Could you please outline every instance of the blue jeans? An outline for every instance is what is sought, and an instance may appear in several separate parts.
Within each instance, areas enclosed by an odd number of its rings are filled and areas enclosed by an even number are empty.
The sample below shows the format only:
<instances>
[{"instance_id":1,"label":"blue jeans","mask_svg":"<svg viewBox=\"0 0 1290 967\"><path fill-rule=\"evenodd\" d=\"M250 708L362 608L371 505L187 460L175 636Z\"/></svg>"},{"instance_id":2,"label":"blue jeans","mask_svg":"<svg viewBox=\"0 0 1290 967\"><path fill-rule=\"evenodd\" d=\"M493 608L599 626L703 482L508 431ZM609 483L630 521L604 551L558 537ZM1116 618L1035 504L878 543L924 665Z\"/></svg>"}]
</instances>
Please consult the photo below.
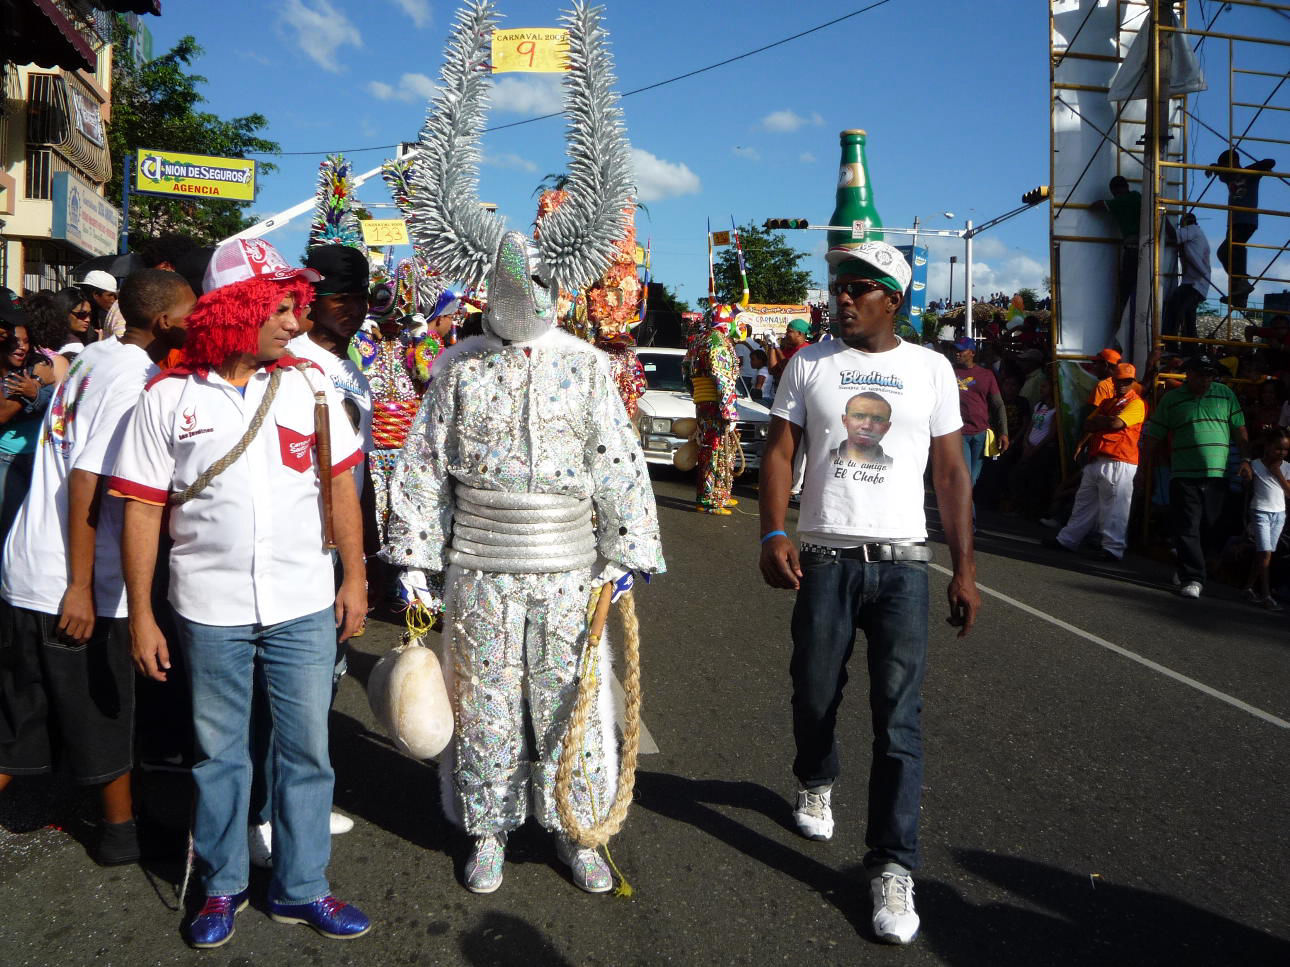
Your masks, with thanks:
<instances>
[{"instance_id":1,"label":"blue jeans","mask_svg":"<svg viewBox=\"0 0 1290 967\"><path fill-rule=\"evenodd\" d=\"M978 433L963 433L962 438L964 458L970 473L971 482L974 489L982 470L987 432L983 431ZM972 508L973 514L973 522L975 527L975 500L973 496Z\"/></svg>"},{"instance_id":2,"label":"blue jeans","mask_svg":"<svg viewBox=\"0 0 1290 967\"><path fill-rule=\"evenodd\" d=\"M233 894L247 888L249 873L247 833L252 770L250 728L255 665L261 665L271 726L273 855L272 899L294 904L311 902L329 893L325 870L330 857L329 817L335 780L328 753L328 718L336 653L334 615L331 608L274 625L206 626L176 615L177 634L186 659L192 695L194 730L200 759L192 771L198 795L194 823L194 843L205 891L208 896Z\"/></svg>"},{"instance_id":3,"label":"blue jeans","mask_svg":"<svg viewBox=\"0 0 1290 967\"><path fill-rule=\"evenodd\" d=\"M921 687L926 663L928 627L928 566L922 562L867 563L802 552L800 559L803 575L792 618L793 657L791 661L793 726L797 753L793 768L796 776L807 789L833 783L840 771L835 728L857 630L866 636L870 705L874 737L870 775L865 866L869 868L892 862L912 871L918 865L918 823L922 780Z\"/></svg>"}]
</instances>

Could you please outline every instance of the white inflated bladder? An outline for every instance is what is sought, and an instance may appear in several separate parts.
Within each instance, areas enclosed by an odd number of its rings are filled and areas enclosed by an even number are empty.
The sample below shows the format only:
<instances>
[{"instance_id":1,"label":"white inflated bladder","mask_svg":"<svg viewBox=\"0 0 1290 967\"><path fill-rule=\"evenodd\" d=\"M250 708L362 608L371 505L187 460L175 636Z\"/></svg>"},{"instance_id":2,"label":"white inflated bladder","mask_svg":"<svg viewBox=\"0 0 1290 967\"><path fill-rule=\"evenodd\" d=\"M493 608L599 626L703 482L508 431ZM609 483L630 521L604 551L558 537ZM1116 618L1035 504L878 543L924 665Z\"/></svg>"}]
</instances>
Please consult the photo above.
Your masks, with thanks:
<instances>
[{"instance_id":1,"label":"white inflated bladder","mask_svg":"<svg viewBox=\"0 0 1290 967\"><path fill-rule=\"evenodd\" d=\"M369 703L378 722L400 751L416 759L434 759L448 746L453 733L453 712L438 658L433 650L414 642L394 648L379 660L373 668L367 686Z\"/></svg>"}]
</instances>

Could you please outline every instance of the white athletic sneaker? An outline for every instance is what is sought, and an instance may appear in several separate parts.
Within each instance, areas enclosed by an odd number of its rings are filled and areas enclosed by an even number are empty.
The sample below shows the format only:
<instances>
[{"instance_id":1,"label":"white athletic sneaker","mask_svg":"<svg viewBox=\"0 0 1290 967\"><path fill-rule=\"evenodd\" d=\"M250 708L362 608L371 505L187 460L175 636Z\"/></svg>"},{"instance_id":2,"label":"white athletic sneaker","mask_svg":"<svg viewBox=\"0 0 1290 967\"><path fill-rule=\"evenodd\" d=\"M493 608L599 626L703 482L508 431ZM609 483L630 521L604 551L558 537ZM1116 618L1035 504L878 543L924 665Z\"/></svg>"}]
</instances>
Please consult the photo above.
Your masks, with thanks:
<instances>
[{"instance_id":1,"label":"white athletic sneaker","mask_svg":"<svg viewBox=\"0 0 1290 967\"><path fill-rule=\"evenodd\" d=\"M1180 596L1193 599L1197 599L1201 596L1202 584L1197 581L1189 581L1182 586L1179 592Z\"/></svg>"},{"instance_id":2,"label":"white athletic sneaker","mask_svg":"<svg viewBox=\"0 0 1290 967\"><path fill-rule=\"evenodd\" d=\"M883 942L900 945L911 943L919 931L920 921L914 907L914 887L911 875L886 872L875 876L870 881L873 904L872 924L876 937Z\"/></svg>"},{"instance_id":3,"label":"white athletic sneaker","mask_svg":"<svg viewBox=\"0 0 1290 967\"><path fill-rule=\"evenodd\" d=\"M350 818L333 810L329 817L329 829L331 835L340 835L348 832L352 830L354 826L354 821Z\"/></svg>"},{"instance_id":4,"label":"white athletic sneaker","mask_svg":"<svg viewBox=\"0 0 1290 967\"><path fill-rule=\"evenodd\" d=\"M476 839L474 847L465 867L465 886L469 891L480 894L488 894L496 891L502 884L506 833L497 833L483 836Z\"/></svg>"},{"instance_id":5,"label":"white athletic sneaker","mask_svg":"<svg viewBox=\"0 0 1290 967\"><path fill-rule=\"evenodd\" d=\"M826 841L832 838L834 825L831 809L831 793L832 785L812 789L798 788L794 816L799 832L806 838L817 841Z\"/></svg>"},{"instance_id":6,"label":"white athletic sneaker","mask_svg":"<svg viewBox=\"0 0 1290 967\"><path fill-rule=\"evenodd\" d=\"M556 836L557 857L570 867L572 879L579 888L589 893L605 893L612 889L613 885L612 873L607 863L594 849L581 847L561 834Z\"/></svg>"},{"instance_id":7,"label":"white athletic sneaker","mask_svg":"<svg viewBox=\"0 0 1290 967\"><path fill-rule=\"evenodd\" d=\"M272 868L272 828L271 823L266 822L262 824L251 824L248 833L250 860L251 864L259 868Z\"/></svg>"}]
</instances>

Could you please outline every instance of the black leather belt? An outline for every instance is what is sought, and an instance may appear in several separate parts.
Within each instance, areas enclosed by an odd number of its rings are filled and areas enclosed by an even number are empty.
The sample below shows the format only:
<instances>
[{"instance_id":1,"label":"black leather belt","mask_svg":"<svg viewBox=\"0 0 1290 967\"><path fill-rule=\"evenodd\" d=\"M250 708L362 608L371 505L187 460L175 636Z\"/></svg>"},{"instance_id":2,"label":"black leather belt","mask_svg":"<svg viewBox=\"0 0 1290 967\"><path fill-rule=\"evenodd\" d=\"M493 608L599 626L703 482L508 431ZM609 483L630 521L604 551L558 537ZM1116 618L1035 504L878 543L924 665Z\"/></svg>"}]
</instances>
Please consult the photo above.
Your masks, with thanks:
<instances>
[{"instance_id":1,"label":"black leather belt","mask_svg":"<svg viewBox=\"0 0 1290 967\"><path fill-rule=\"evenodd\" d=\"M879 543L868 543L849 548L838 548L802 542L800 551L842 559L860 560L866 563L873 563L899 561L917 561L926 562L932 559L932 549L925 543L903 544Z\"/></svg>"}]
</instances>

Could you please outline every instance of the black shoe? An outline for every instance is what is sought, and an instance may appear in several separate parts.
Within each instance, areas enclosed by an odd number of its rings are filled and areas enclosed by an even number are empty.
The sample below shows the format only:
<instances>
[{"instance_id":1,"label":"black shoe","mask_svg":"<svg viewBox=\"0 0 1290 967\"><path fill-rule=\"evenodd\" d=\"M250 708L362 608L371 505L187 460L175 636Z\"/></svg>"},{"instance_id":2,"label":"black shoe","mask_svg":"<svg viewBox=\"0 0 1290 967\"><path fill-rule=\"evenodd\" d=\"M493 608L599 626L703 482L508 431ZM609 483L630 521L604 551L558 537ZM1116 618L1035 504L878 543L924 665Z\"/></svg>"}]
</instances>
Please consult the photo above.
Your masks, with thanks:
<instances>
[{"instance_id":1,"label":"black shoe","mask_svg":"<svg viewBox=\"0 0 1290 967\"><path fill-rule=\"evenodd\" d=\"M1122 559L1118 557L1111 552L1105 549L1101 549L1094 556L1096 561L1110 563L1120 563Z\"/></svg>"},{"instance_id":2,"label":"black shoe","mask_svg":"<svg viewBox=\"0 0 1290 967\"><path fill-rule=\"evenodd\" d=\"M1041 545L1045 548L1053 550L1065 551L1069 550L1053 536L1046 536L1041 539Z\"/></svg>"},{"instance_id":3,"label":"black shoe","mask_svg":"<svg viewBox=\"0 0 1290 967\"><path fill-rule=\"evenodd\" d=\"M131 864L139 861L141 855L135 819L120 823L100 823L100 839L92 856L100 866L114 866Z\"/></svg>"}]
</instances>

